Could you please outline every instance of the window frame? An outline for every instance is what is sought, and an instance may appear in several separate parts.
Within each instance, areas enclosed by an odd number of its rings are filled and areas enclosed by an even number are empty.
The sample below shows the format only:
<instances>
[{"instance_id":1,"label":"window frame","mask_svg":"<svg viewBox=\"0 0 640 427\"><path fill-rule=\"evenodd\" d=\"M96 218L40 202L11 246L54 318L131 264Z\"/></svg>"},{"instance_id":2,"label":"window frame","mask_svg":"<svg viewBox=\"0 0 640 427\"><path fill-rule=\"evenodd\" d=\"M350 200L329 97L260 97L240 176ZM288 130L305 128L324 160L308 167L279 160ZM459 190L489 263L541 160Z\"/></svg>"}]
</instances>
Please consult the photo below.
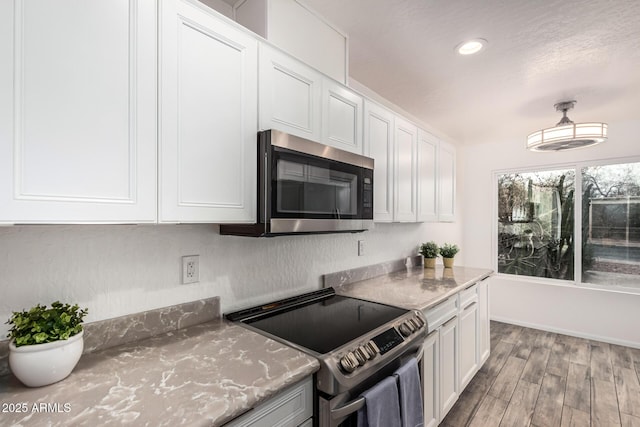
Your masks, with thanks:
<instances>
[{"instance_id":1,"label":"window frame","mask_svg":"<svg viewBox=\"0 0 640 427\"><path fill-rule=\"evenodd\" d=\"M517 281L532 282L551 285L577 287L581 289L589 289L628 294L640 295L640 288L636 289L617 285L605 285L586 283L582 282L582 234L581 230L582 218L582 201L583 189L582 169L586 167L618 165L619 164L640 163L640 156L630 156L605 159L576 161L577 162L547 164L539 166L526 166L514 168L492 170L492 244L492 267L497 277ZM528 173L573 169L575 177L574 182L575 187L574 196L574 228L573 233L574 245L574 280L569 280L500 273L498 267L498 188L499 176L505 174Z\"/></svg>"}]
</instances>

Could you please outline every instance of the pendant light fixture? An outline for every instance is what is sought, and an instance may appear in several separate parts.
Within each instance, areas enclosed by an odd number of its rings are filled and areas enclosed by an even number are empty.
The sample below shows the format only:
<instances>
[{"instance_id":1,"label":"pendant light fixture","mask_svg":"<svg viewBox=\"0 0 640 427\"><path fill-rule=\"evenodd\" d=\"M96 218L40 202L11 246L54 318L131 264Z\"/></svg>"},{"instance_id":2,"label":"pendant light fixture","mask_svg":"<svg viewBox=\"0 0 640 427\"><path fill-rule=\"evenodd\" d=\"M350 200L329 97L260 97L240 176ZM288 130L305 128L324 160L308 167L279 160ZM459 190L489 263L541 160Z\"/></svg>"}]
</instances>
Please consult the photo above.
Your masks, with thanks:
<instances>
[{"instance_id":1,"label":"pendant light fixture","mask_svg":"<svg viewBox=\"0 0 640 427\"><path fill-rule=\"evenodd\" d=\"M540 130L530 134L527 138L527 149L534 151L560 151L581 148L591 146L606 141L608 128L607 124L595 122L591 123L575 123L567 117L567 111L575 106L576 100L555 103L556 110L563 112L563 117L555 127Z\"/></svg>"}]
</instances>

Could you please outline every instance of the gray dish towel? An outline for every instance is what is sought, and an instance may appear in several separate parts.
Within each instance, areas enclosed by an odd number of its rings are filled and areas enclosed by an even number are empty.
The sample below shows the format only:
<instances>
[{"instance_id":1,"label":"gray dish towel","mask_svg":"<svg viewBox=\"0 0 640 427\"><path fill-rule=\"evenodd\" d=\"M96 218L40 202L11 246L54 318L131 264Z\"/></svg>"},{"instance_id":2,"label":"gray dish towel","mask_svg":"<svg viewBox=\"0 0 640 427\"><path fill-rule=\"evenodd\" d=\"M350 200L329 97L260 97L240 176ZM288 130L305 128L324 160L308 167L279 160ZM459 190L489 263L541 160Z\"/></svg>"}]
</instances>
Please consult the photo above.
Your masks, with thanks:
<instances>
[{"instance_id":1,"label":"gray dish towel","mask_svg":"<svg viewBox=\"0 0 640 427\"><path fill-rule=\"evenodd\" d=\"M423 427L423 400L421 394L421 389L419 372L417 360L412 358L394 372L394 376L398 378L398 383L400 406L400 410L402 422L402 427Z\"/></svg>"},{"instance_id":2,"label":"gray dish towel","mask_svg":"<svg viewBox=\"0 0 640 427\"><path fill-rule=\"evenodd\" d=\"M402 427L400 415L400 411L398 389L395 376L391 376L386 378L360 395L365 398L365 406L357 411L357 423L358 427Z\"/></svg>"}]
</instances>

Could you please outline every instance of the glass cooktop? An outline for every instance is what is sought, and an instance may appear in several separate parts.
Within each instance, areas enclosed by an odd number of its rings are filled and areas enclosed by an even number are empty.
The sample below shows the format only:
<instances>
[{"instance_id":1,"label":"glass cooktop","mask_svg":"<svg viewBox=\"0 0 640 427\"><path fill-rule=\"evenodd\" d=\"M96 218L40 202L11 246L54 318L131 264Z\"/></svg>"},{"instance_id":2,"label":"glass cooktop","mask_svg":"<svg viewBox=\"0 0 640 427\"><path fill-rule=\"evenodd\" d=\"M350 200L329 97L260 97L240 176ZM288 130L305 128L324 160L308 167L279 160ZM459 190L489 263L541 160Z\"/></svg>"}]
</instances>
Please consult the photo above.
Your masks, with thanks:
<instances>
[{"instance_id":1,"label":"glass cooktop","mask_svg":"<svg viewBox=\"0 0 640 427\"><path fill-rule=\"evenodd\" d=\"M406 313L407 310L383 304L345 297L332 294L319 301L311 302L291 306L283 311L272 313L266 313L257 317L244 320L249 325L287 341L321 354L327 353L341 346ZM267 305L262 307L271 307Z\"/></svg>"}]
</instances>

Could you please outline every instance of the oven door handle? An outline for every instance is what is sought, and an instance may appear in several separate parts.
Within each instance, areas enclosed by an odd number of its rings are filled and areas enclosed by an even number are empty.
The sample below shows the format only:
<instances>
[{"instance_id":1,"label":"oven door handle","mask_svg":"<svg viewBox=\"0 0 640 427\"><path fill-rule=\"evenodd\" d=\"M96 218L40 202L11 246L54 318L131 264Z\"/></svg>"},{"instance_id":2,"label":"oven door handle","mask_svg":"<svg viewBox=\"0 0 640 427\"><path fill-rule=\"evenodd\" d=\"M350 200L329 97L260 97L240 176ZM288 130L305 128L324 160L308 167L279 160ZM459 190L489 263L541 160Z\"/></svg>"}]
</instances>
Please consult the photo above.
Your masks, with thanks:
<instances>
[{"instance_id":1,"label":"oven door handle","mask_svg":"<svg viewBox=\"0 0 640 427\"><path fill-rule=\"evenodd\" d=\"M335 409L331 409L331 416L333 420L344 418L364 407L365 403L365 397L360 397L352 401Z\"/></svg>"},{"instance_id":2,"label":"oven door handle","mask_svg":"<svg viewBox=\"0 0 640 427\"><path fill-rule=\"evenodd\" d=\"M331 416L334 420L344 418L364 407L365 403L365 397L359 397L337 408L331 410ZM419 351L414 356L419 363L422 359L424 354L424 348L421 346Z\"/></svg>"}]
</instances>

